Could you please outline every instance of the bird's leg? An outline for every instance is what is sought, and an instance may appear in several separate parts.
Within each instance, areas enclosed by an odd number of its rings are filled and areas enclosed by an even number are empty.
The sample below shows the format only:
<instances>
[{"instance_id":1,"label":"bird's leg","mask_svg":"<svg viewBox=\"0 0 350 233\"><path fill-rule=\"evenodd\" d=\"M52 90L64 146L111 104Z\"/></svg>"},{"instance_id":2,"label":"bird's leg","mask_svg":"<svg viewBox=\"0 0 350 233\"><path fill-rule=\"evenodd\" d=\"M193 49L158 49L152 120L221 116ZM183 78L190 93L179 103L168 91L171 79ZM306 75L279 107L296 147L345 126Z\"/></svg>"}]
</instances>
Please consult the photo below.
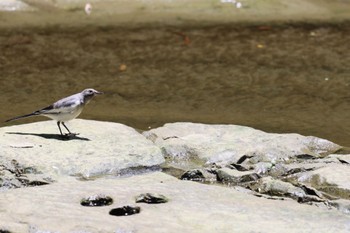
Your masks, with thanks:
<instances>
[{"instance_id":1,"label":"bird's leg","mask_svg":"<svg viewBox=\"0 0 350 233\"><path fill-rule=\"evenodd\" d=\"M60 125L60 121L57 122L57 123L61 136L65 136L62 134L62 131Z\"/></svg>"},{"instance_id":2,"label":"bird's leg","mask_svg":"<svg viewBox=\"0 0 350 233\"><path fill-rule=\"evenodd\" d=\"M62 124L66 129L69 133L68 136L74 136L79 134L76 133L71 133L67 126L63 123L65 122L61 122Z\"/></svg>"}]
</instances>

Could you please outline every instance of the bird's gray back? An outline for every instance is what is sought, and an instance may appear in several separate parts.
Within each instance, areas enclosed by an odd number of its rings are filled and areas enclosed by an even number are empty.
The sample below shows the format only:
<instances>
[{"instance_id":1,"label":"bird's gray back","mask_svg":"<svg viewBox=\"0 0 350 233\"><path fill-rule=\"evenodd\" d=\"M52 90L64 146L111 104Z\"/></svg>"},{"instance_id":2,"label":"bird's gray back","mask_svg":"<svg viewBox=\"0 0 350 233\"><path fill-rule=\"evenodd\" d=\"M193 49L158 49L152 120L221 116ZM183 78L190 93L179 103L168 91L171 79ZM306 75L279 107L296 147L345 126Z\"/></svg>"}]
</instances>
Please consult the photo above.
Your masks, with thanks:
<instances>
[{"instance_id":1,"label":"bird's gray back","mask_svg":"<svg viewBox=\"0 0 350 233\"><path fill-rule=\"evenodd\" d=\"M59 100L53 104L53 106L55 109L60 108L69 108L83 104L84 104L84 97L81 93L77 93L77 94L72 95L64 98L60 100Z\"/></svg>"}]
</instances>

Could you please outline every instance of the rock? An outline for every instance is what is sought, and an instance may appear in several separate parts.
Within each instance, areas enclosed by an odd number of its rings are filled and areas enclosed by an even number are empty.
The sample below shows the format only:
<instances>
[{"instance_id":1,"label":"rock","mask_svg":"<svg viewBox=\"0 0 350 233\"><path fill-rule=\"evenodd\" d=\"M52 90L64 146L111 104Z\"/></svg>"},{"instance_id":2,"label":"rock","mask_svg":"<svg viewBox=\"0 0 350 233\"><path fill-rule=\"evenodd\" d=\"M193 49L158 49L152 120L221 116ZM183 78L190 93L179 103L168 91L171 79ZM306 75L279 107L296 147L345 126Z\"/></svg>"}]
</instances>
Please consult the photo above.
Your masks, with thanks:
<instances>
[{"instance_id":1,"label":"rock","mask_svg":"<svg viewBox=\"0 0 350 233\"><path fill-rule=\"evenodd\" d=\"M107 206L112 204L113 203L113 199L110 197L103 194L100 194L96 195L90 196L81 200L81 205L84 206L94 207L95 206Z\"/></svg>"},{"instance_id":2,"label":"rock","mask_svg":"<svg viewBox=\"0 0 350 233\"><path fill-rule=\"evenodd\" d=\"M31 7L22 1L18 0L1 0L0 3L0 11L32 11L34 8Z\"/></svg>"},{"instance_id":3,"label":"rock","mask_svg":"<svg viewBox=\"0 0 350 233\"><path fill-rule=\"evenodd\" d=\"M141 194L136 197L136 203L142 202L150 204L155 204L164 203L168 202L168 197L167 199L164 195L153 193L144 193L146 194Z\"/></svg>"},{"instance_id":4,"label":"rock","mask_svg":"<svg viewBox=\"0 0 350 233\"><path fill-rule=\"evenodd\" d=\"M298 200L298 202L307 202L314 201L319 202L324 201L317 196L315 192L310 195L307 194L303 188L297 187L290 183L281 181L271 177L265 177L263 178L262 178L256 183L250 186L253 190L262 194L267 194L271 196L276 196L289 197L293 199Z\"/></svg>"},{"instance_id":5,"label":"rock","mask_svg":"<svg viewBox=\"0 0 350 233\"><path fill-rule=\"evenodd\" d=\"M239 171L246 171L251 170L251 167L242 165L240 164L235 163L231 163L231 164L227 166L227 167L238 170Z\"/></svg>"},{"instance_id":6,"label":"rock","mask_svg":"<svg viewBox=\"0 0 350 233\"><path fill-rule=\"evenodd\" d=\"M269 162L259 162L254 165L254 171L258 174L262 175L264 174L268 174L271 170L273 167L275 165Z\"/></svg>"},{"instance_id":7,"label":"rock","mask_svg":"<svg viewBox=\"0 0 350 233\"><path fill-rule=\"evenodd\" d=\"M53 178L63 175L69 175L80 176L86 178L108 174L117 174L128 168L146 168L160 165L164 160L160 149L132 128L121 124L77 119L69 122L71 131L81 133L70 140L63 140L58 134L58 130L54 121L46 121L28 124L0 128L0 133L2 136L0 139L0 164L9 163L13 158L25 167L34 167L37 171Z\"/></svg>"},{"instance_id":8,"label":"rock","mask_svg":"<svg viewBox=\"0 0 350 233\"><path fill-rule=\"evenodd\" d=\"M135 206L137 207L131 206L122 206L124 207L115 208L111 210L110 210L109 214L111 215L118 216L127 216L136 214L140 213L141 209L142 208Z\"/></svg>"},{"instance_id":9,"label":"rock","mask_svg":"<svg viewBox=\"0 0 350 233\"><path fill-rule=\"evenodd\" d=\"M261 177L257 174L249 171L245 171L243 172L228 168L221 168L223 169L219 169L216 171L217 175L217 180L224 183L228 183L231 185L236 185L248 182L256 181Z\"/></svg>"},{"instance_id":10,"label":"rock","mask_svg":"<svg viewBox=\"0 0 350 233\"><path fill-rule=\"evenodd\" d=\"M315 188L320 191L324 192L332 196L342 198L349 199L350 195L350 184L349 180L350 174L350 166L346 164L328 164L327 166L307 172L303 173L298 176L298 182L309 185Z\"/></svg>"},{"instance_id":11,"label":"rock","mask_svg":"<svg viewBox=\"0 0 350 233\"><path fill-rule=\"evenodd\" d=\"M336 208L340 211L341 211L346 214L350 214L350 200L338 199L340 200L334 200L329 202L330 205Z\"/></svg>"},{"instance_id":12,"label":"rock","mask_svg":"<svg viewBox=\"0 0 350 233\"><path fill-rule=\"evenodd\" d=\"M9 231L4 229L0 229L0 233L12 233Z\"/></svg>"},{"instance_id":13,"label":"rock","mask_svg":"<svg viewBox=\"0 0 350 233\"><path fill-rule=\"evenodd\" d=\"M179 178L182 180L187 180L203 182L211 182L216 181L216 177L215 172L207 169L192 169L194 170L189 170L182 174L183 175Z\"/></svg>"},{"instance_id":14,"label":"rock","mask_svg":"<svg viewBox=\"0 0 350 233\"><path fill-rule=\"evenodd\" d=\"M15 159L10 161L6 161L4 164L0 164L0 189L4 190L5 189L18 188L44 185L49 184L53 182L50 178L46 177L35 169L31 167L25 167L17 162Z\"/></svg>"},{"instance_id":15,"label":"rock","mask_svg":"<svg viewBox=\"0 0 350 233\"><path fill-rule=\"evenodd\" d=\"M124 178L103 178L87 181L81 181L73 177L65 177L51 185L41 186L25 189L15 189L1 192L0 199L0 228L16 233L26 232L34 226L37 232L116 232L116 229L123 229L123 232L165 232L169 233L188 232L199 232L203 233L222 232L249 232L305 232L305 226L315 232L325 233L332 232L346 233L350 230L349 215L334 209L324 209L309 205L302 205L289 199L282 201L265 199L237 191L233 188L203 184L196 182L185 182L160 172L155 172ZM127 218L116 219L108 214L110 207L86 208L79 204L81 197L103 192L118 202L114 208L126 206L135 201L134 197L150 189L154 193L160 193L172 200L165 205L151 205L139 203L143 211Z\"/></svg>"},{"instance_id":16,"label":"rock","mask_svg":"<svg viewBox=\"0 0 350 233\"><path fill-rule=\"evenodd\" d=\"M234 163L240 164L245 163L255 164L261 162L269 162L273 163L299 159L306 156L314 158L320 158L332 153L342 148L342 147L329 141L315 137L309 136L308 137L297 134L278 134L268 133L248 127L233 125L210 125L190 123L169 123L162 127L143 132L144 136L151 140L157 145L162 148L164 155L168 157L174 157L191 158L196 157L208 163L217 163L223 165Z\"/></svg>"},{"instance_id":17,"label":"rock","mask_svg":"<svg viewBox=\"0 0 350 233\"><path fill-rule=\"evenodd\" d=\"M200 170L196 169L192 170L190 170L185 172L181 177L180 179L183 180L201 181L204 181L205 178L203 174Z\"/></svg>"},{"instance_id":18,"label":"rock","mask_svg":"<svg viewBox=\"0 0 350 233\"><path fill-rule=\"evenodd\" d=\"M350 154L332 154L327 157L334 158L335 158L340 162L344 164L350 164Z\"/></svg>"}]
</instances>

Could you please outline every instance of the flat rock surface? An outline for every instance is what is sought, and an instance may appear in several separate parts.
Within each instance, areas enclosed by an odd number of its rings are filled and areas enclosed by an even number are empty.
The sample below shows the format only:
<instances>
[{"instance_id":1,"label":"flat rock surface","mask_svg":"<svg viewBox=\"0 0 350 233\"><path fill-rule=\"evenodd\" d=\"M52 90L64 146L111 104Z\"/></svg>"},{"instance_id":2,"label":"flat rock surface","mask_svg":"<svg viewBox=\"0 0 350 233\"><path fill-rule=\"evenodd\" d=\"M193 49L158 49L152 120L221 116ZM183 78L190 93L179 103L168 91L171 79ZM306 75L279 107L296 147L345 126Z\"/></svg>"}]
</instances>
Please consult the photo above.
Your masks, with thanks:
<instances>
[{"instance_id":1,"label":"flat rock surface","mask_svg":"<svg viewBox=\"0 0 350 233\"><path fill-rule=\"evenodd\" d=\"M245 194L232 188L208 185L189 181L182 181L168 175L158 172L141 175L126 178L103 178L92 181L80 181L68 176L64 182L58 182L50 185L30 188L9 190L0 195L0 228L19 233L24 232L137 232L202 232L324 232L350 232L350 216L334 210L326 210L313 206L300 204L288 199L284 201L270 200ZM98 194L108 195L113 199L113 205L100 207L85 207L80 205L80 201L86 197ZM143 203L135 203L135 196L151 191L163 195L169 199L168 203L154 205ZM141 213L130 216L115 217L108 214L111 209L128 205L141 207Z\"/></svg>"},{"instance_id":2,"label":"flat rock surface","mask_svg":"<svg viewBox=\"0 0 350 233\"><path fill-rule=\"evenodd\" d=\"M315 187L322 186L334 187L334 186L345 190L349 193L348 197L350 200L350 179L349 181L350 173L350 165L346 164L329 164L325 167L323 167L313 171L308 172L301 176L299 179L300 182L309 183L315 186Z\"/></svg>"},{"instance_id":3,"label":"flat rock surface","mask_svg":"<svg viewBox=\"0 0 350 233\"><path fill-rule=\"evenodd\" d=\"M54 121L46 121L35 123L0 128L0 164L7 164L14 160L24 167L35 167L38 171L53 177L60 175L79 175L87 178L89 177L110 174L115 174L127 168L152 167L161 164L164 160L160 149L132 128L121 124L115 123L76 119L66 124L73 132L79 132L80 134L69 139L61 139L58 129Z\"/></svg>"},{"instance_id":4,"label":"flat rock surface","mask_svg":"<svg viewBox=\"0 0 350 233\"><path fill-rule=\"evenodd\" d=\"M268 133L248 127L235 125L211 125L195 123L183 123L169 123L161 127L144 132L144 135L151 140L163 150L166 156L171 157L197 157L209 163L217 163L224 164L241 162L243 156L249 158L250 163L267 162L275 162L292 160L300 156L305 157L305 155L314 158L319 158L338 150L342 147L327 140L311 136L304 136L297 134L280 134Z\"/></svg>"}]
</instances>

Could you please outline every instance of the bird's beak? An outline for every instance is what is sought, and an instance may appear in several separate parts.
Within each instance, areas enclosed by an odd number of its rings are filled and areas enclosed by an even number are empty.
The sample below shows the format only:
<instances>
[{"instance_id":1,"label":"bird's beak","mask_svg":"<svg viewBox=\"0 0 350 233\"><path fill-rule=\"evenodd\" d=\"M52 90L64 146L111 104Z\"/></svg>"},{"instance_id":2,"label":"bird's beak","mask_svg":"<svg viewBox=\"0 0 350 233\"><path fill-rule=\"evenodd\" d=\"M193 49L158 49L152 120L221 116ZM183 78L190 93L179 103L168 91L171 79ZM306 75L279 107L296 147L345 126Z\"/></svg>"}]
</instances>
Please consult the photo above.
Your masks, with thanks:
<instances>
[{"instance_id":1,"label":"bird's beak","mask_svg":"<svg viewBox=\"0 0 350 233\"><path fill-rule=\"evenodd\" d=\"M95 94L105 94L102 92L96 91Z\"/></svg>"}]
</instances>

